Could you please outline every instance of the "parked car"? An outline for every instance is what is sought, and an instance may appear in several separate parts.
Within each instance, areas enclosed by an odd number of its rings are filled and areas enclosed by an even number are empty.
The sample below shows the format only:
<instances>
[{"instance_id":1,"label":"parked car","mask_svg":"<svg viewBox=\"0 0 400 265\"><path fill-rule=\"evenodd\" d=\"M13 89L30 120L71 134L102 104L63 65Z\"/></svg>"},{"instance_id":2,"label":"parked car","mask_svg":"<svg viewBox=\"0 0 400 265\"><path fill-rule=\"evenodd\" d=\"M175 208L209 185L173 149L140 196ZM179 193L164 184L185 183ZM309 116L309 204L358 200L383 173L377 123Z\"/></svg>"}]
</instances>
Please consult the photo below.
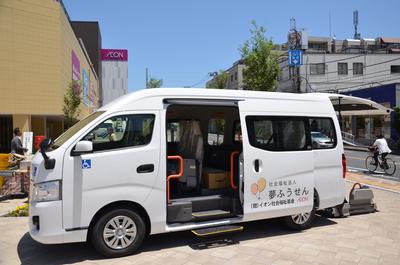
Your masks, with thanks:
<instances>
[{"instance_id":1,"label":"parked car","mask_svg":"<svg viewBox=\"0 0 400 265\"><path fill-rule=\"evenodd\" d=\"M333 139L332 139L326 135L320 132L318 132L312 131L311 133L312 143L313 147L330 148L334 146L334 142Z\"/></svg>"}]
</instances>

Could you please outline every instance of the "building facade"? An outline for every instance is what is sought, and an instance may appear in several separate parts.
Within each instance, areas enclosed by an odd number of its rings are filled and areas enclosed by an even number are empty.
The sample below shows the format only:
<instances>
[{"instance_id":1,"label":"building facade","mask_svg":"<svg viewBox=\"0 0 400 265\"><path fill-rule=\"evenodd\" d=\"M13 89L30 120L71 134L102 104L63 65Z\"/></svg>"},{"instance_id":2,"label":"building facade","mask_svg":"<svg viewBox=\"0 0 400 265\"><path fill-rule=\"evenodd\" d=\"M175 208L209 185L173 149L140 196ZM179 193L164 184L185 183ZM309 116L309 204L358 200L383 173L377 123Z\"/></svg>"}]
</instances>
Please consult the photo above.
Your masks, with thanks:
<instances>
[{"instance_id":1,"label":"building facade","mask_svg":"<svg viewBox=\"0 0 400 265\"><path fill-rule=\"evenodd\" d=\"M243 76L243 71L245 66L243 62L243 60L237 60L231 67L224 72L228 73L228 75L227 80L226 80L224 89L242 90L244 89ZM213 78L206 83L206 87L208 87L212 86L215 82L214 78L216 78L216 76L213 77ZM218 74L217 72L214 74Z\"/></svg>"},{"instance_id":2,"label":"building facade","mask_svg":"<svg viewBox=\"0 0 400 265\"><path fill-rule=\"evenodd\" d=\"M101 57L100 52L102 48L102 42L100 29L98 21L70 21L76 36L81 43L82 41L85 48L95 71L98 77L102 77ZM102 87L101 78L98 78L99 83L99 93L98 97L100 101L99 104L102 105L101 98L102 100Z\"/></svg>"},{"instance_id":3,"label":"building facade","mask_svg":"<svg viewBox=\"0 0 400 265\"><path fill-rule=\"evenodd\" d=\"M285 92L295 92L299 93L314 92L336 92L355 88L360 89L378 85L400 82L400 48L400 39L392 38L361 39L359 40L350 39L340 40L330 40L330 38L318 37L309 37L307 49L303 49L303 65L296 67L289 67L287 57L280 62L281 74L276 91Z\"/></svg>"},{"instance_id":4,"label":"building facade","mask_svg":"<svg viewBox=\"0 0 400 265\"><path fill-rule=\"evenodd\" d=\"M377 115L373 116L369 115L355 115L343 116L343 126L342 130L353 135L358 139L362 141L364 140L364 144L370 144L371 142L377 135L382 134L387 139L399 140L399 136L395 128L392 123L395 114L393 113L386 115ZM379 85L362 89L350 90L341 93L346 95L369 99L375 102L379 103L388 108L393 108L400 105L400 83L391 83L393 84Z\"/></svg>"},{"instance_id":5,"label":"building facade","mask_svg":"<svg viewBox=\"0 0 400 265\"><path fill-rule=\"evenodd\" d=\"M102 102L103 104L107 104L115 99L128 93L128 50L120 49L102 49L101 52L102 74L102 87L103 85Z\"/></svg>"},{"instance_id":6,"label":"building facade","mask_svg":"<svg viewBox=\"0 0 400 265\"><path fill-rule=\"evenodd\" d=\"M83 117L89 114L99 107L99 79L82 41L79 41L74 32L67 13L61 1L45 0L38 2L34 0L19 1L3 0L0 6L0 64L0 92L1 96L0 113L0 152L9 152L12 133L12 128L18 127L23 131L31 131L36 135L43 135L54 139L64 131L63 111L63 100L66 90L73 80L77 81L81 86L82 98L79 117Z\"/></svg>"}]
</instances>

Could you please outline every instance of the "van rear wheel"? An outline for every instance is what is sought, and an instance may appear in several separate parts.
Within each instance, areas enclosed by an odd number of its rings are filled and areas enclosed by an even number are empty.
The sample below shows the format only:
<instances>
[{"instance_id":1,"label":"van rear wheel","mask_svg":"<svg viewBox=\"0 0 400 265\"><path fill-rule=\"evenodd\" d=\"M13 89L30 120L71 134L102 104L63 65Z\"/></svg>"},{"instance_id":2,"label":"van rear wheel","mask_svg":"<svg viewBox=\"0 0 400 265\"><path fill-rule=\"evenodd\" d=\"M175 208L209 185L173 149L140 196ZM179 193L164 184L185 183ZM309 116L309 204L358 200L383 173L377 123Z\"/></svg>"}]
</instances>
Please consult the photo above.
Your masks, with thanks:
<instances>
[{"instance_id":1,"label":"van rear wheel","mask_svg":"<svg viewBox=\"0 0 400 265\"><path fill-rule=\"evenodd\" d=\"M119 257L133 254L140 246L145 236L146 228L142 217L134 211L127 209L115 209L105 214L97 220L91 232L91 242L95 249L101 254L107 257Z\"/></svg>"},{"instance_id":2,"label":"van rear wheel","mask_svg":"<svg viewBox=\"0 0 400 265\"><path fill-rule=\"evenodd\" d=\"M315 217L316 208L314 206L312 212L302 213L298 214L284 217L283 219L285 223L290 229L297 230L303 230L307 229L311 227Z\"/></svg>"}]
</instances>

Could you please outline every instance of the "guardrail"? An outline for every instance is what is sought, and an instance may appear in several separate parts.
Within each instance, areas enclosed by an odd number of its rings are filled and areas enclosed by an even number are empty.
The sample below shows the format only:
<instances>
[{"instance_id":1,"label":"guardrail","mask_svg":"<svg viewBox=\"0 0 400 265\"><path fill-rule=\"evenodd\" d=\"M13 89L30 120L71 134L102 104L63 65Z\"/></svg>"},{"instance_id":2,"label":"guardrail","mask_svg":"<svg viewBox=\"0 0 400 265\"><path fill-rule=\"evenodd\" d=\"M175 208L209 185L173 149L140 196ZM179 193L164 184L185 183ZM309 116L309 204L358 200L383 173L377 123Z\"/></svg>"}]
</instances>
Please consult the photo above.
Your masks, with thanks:
<instances>
[{"instance_id":1,"label":"guardrail","mask_svg":"<svg viewBox=\"0 0 400 265\"><path fill-rule=\"evenodd\" d=\"M356 146L354 145L356 145L355 140L355 136L350 133L344 132L343 131L341 132L342 136L343 142L348 144Z\"/></svg>"}]
</instances>

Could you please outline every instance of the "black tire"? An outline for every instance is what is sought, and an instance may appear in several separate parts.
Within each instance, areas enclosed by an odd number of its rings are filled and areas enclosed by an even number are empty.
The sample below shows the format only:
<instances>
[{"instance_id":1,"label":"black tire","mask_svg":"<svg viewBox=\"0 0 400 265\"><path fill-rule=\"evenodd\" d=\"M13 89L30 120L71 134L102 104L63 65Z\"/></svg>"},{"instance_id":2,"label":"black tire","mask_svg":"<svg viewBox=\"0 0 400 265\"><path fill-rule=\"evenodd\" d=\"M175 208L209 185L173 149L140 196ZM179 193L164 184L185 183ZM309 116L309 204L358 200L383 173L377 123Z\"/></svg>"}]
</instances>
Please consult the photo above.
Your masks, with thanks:
<instances>
[{"instance_id":1,"label":"black tire","mask_svg":"<svg viewBox=\"0 0 400 265\"><path fill-rule=\"evenodd\" d=\"M305 230L311 228L313 222L315 218L316 211L316 207L313 207L312 211L308 213L305 213L297 215L287 216L283 218L283 220L286 226L291 229L299 231L300 230ZM305 221L304 219L300 222L298 222L299 218L298 220L297 217L300 218L305 216L307 215L308 216Z\"/></svg>"},{"instance_id":2,"label":"black tire","mask_svg":"<svg viewBox=\"0 0 400 265\"><path fill-rule=\"evenodd\" d=\"M392 175L394 174L396 170L396 166L394 161L392 159L388 158L386 158L386 163L387 167L384 167L384 170L386 174L391 176Z\"/></svg>"},{"instance_id":3,"label":"black tire","mask_svg":"<svg viewBox=\"0 0 400 265\"><path fill-rule=\"evenodd\" d=\"M373 156L368 156L365 160L365 166L366 168L369 172L374 173L376 170L378 166L378 165L373 163L375 163L374 157L373 159Z\"/></svg>"},{"instance_id":4,"label":"black tire","mask_svg":"<svg viewBox=\"0 0 400 265\"><path fill-rule=\"evenodd\" d=\"M98 219L91 230L90 237L91 242L96 251L106 257L120 257L132 254L137 251L144 239L146 232L146 228L144 220L139 214L132 210L128 209L115 209L106 213ZM113 230L111 229L117 226L119 227ZM117 242L111 245L111 241ZM134 225L131 224L132 221Z\"/></svg>"}]
</instances>

